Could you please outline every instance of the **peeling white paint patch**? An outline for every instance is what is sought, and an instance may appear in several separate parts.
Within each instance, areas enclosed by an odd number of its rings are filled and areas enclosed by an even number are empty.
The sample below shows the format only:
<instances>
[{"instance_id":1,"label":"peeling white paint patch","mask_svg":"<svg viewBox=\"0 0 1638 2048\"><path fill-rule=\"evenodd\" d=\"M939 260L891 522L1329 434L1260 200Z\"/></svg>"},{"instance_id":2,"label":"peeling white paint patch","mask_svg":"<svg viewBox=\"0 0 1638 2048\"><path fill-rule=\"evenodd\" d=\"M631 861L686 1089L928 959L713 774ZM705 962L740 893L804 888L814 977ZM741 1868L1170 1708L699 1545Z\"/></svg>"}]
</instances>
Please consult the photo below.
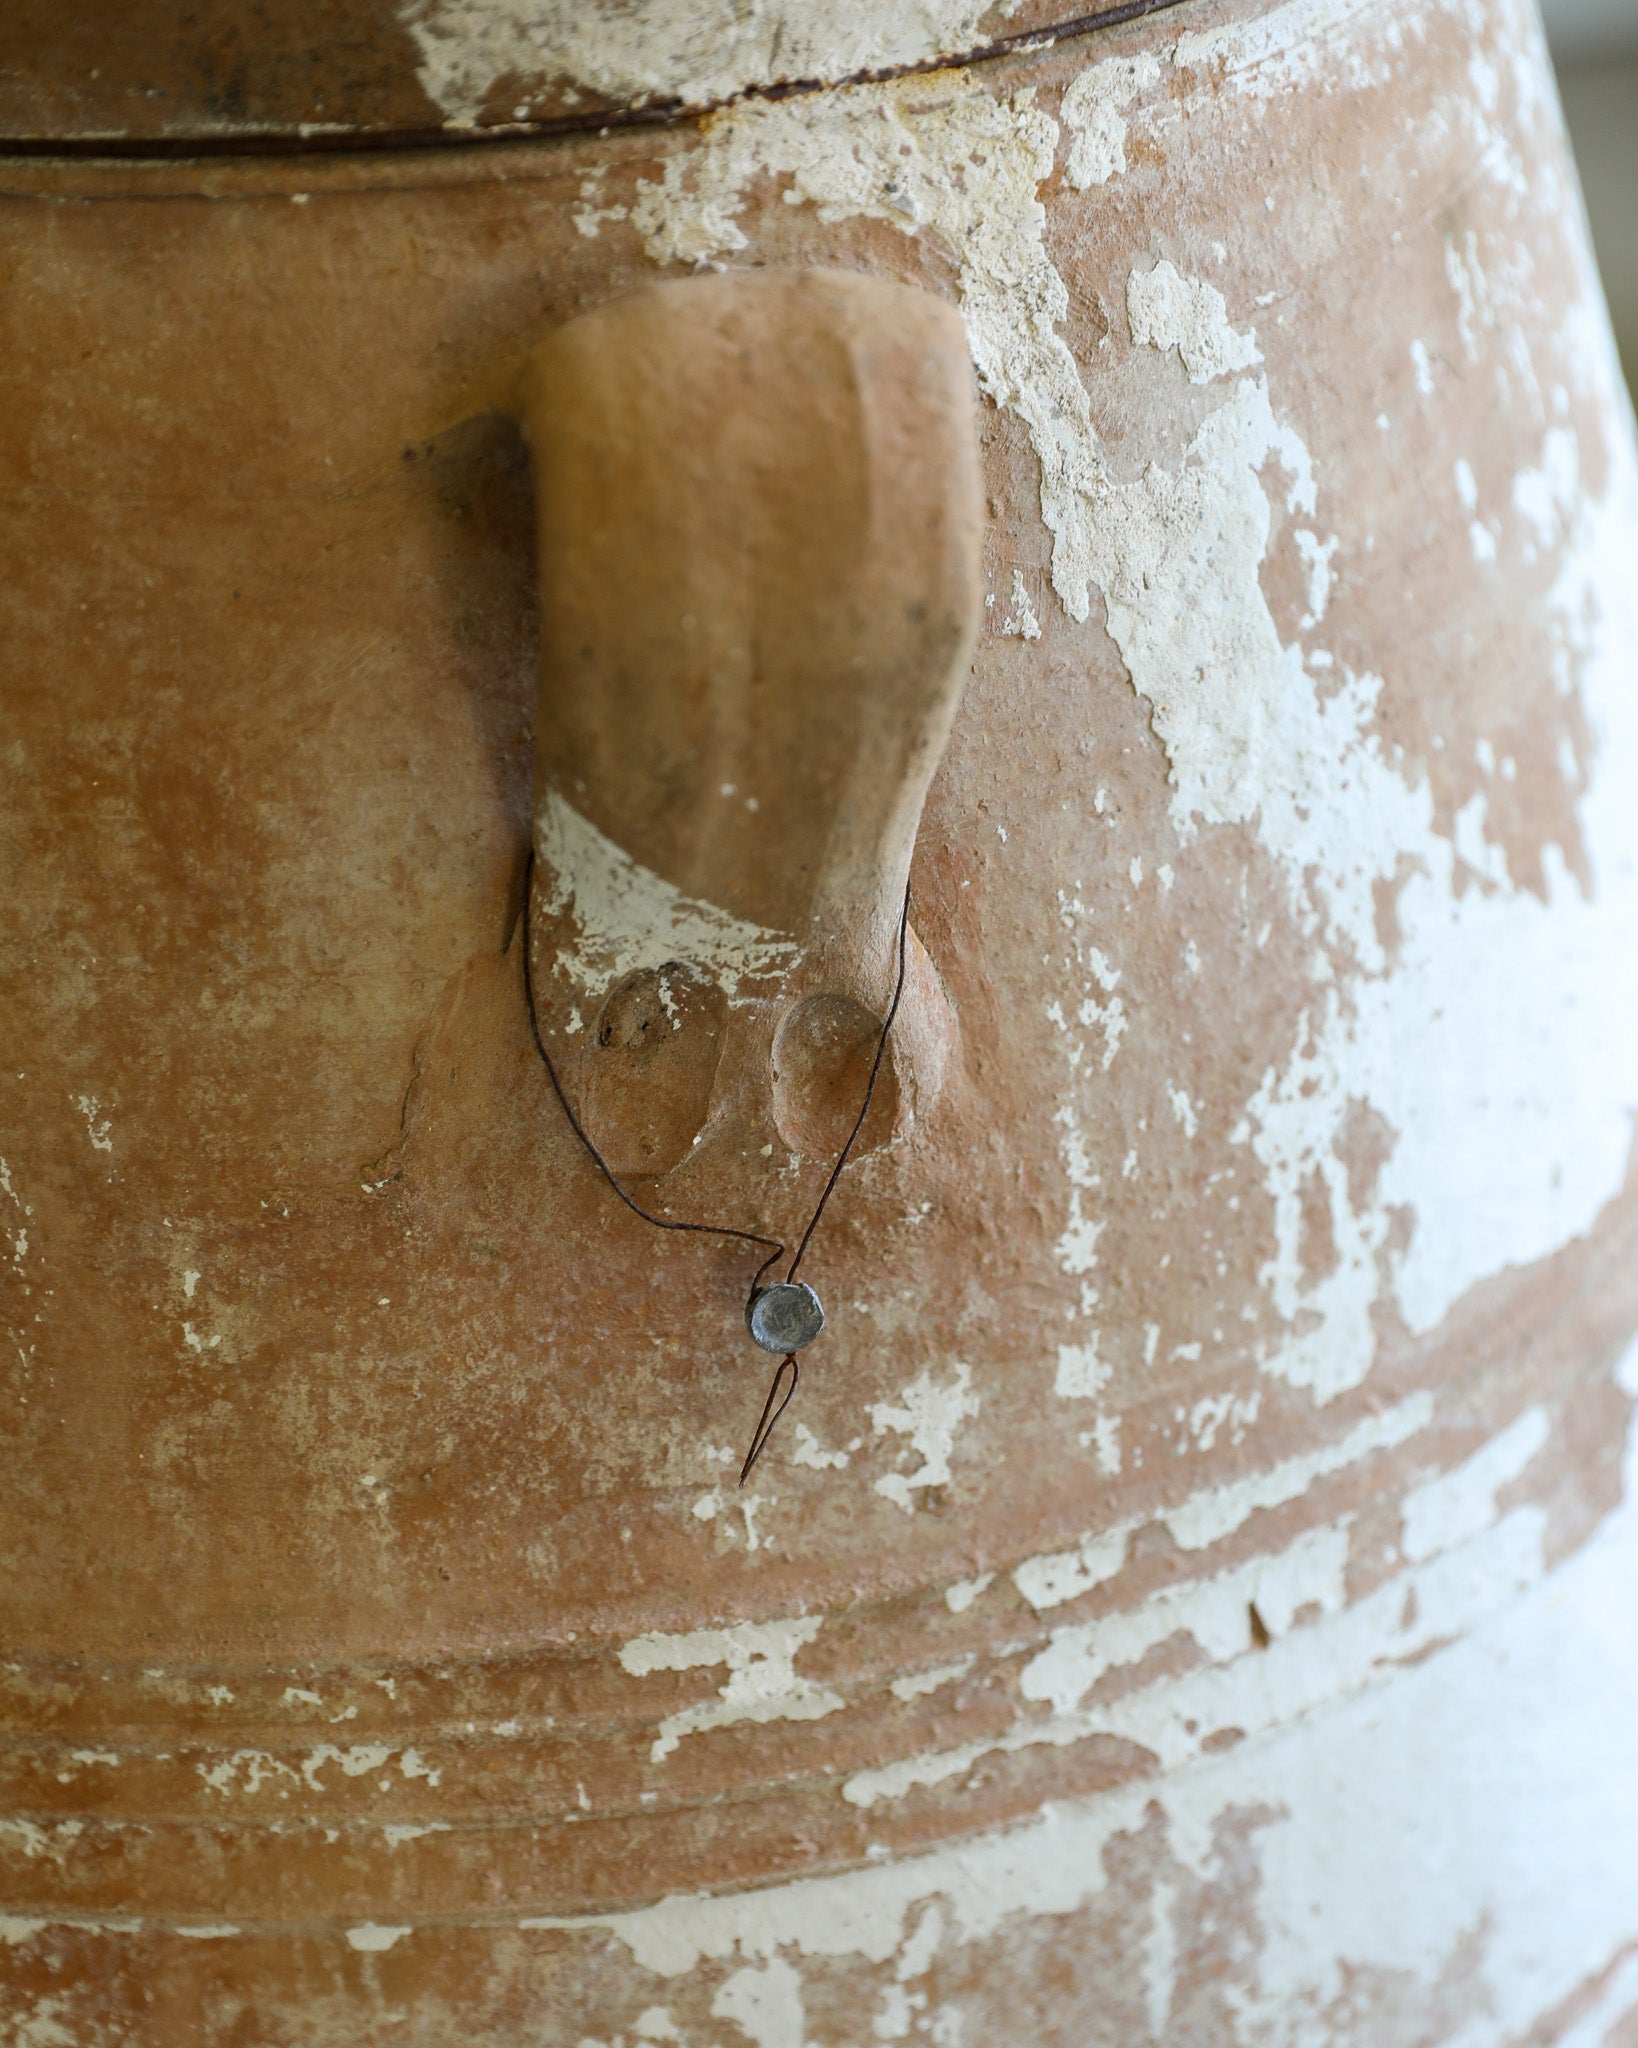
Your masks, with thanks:
<instances>
[{"instance_id":1,"label":"peeling white paint patch","mask_svg":"<svg viewBox=\"0 0 1638 2048\"><path fill-rule=\"evenodd\" d=\"M37 1998L25 1993L30 1998L31 2008L26 2014L18 2009L11 2033L12 2048L80 2048L81 2037L63 2024L61 2016L69 2013L69 2002L66 1997L48 1994Z\"/></svg>"},{"instance_id":2,"label":"peeling white paint patch","mask_svg":"<svg viewBox=\"0 0 1638 2048\"><path fill-rule=\"evenodd\" d=\"M1381 12L1376 0L1285 0L1283 4L1253 18L1181 35L1173 49L1173 65L1179 69L1215 69L1240 92L1258 98L1270 98L1313 81L1324 71L1329 89L1340 79L1357 86L1372 76L1349 32L1362 19Z\"/></svg>"},{"instance_id":3,"label":"peeling white paint patch","mask_svg":"<svg viewBox=\"0 0 1638 2048\"><path fill-rule=\"evenodd\" d=\"M1086 1342L1058 1345L1053 1391L1062 1399L1088 1399L1097 1397L1109 1382L1113 1369L1110 1363L1100 1358L1098 1351L1099 1335L1095 1330Z\"/></svg>"},{"instance_id":4,"label":"peeling white paint patch","mask_svg":"<svg viewBox=\"0 0 1638 2048\"><path fill-rule=\"evenodd\" d=\"M44 1825L23 1819L0 1817L0 1838L10 1838L21 1851L26 1860L32 1861L43 1858L61 1866L65 1857L84 1830L84 1822L77 1820L68 1820Z\"/></svg>"},{"instance_id":5,"label":"peeling white paint patch","mask_svg":"<svg viewBox=\"0 0 1638 2048\"><path fill-rule=\"evenodd\" d=\"M450 1832L452 1824L444 1822L431 1822L419 1824L399 1823L384 1825L381 1830L382 1836L392 1850L405 1843L437 1833Z\"/></svg>"},{"instance_id":6,"label":"peeling white paint patch","mask_svg":"<svg viewBox=\"0 0 1638 2048\"><path fill-rule=\"evenodd\" d=\"M850 1454L846 1449L826 1450L821 1447L811 1429L803 1422L795 1426L793 1446L789 1454L791 1464L818 1470L846 1468L850 1460Z\"/></svg>"},{"instance_id":7,"label":"peeling white paint patch","mask_svg":"<svg viewBox=\"0 0 1638 2048\"><path fill-rule=\"evenodd\" d=\"M47 1920L0 1914L0 1941L9 1946L16 1946L28 1941L51 1924Z\"/></svg>"},{"instance_id":8,"label":"peeling white paint patch","mask_svg":"<svg viewBox=\"0 0 1638 2048\"><path fill-rule=\"evenodd\" d=\"M805 2026L800 1978L794 1967L776 1955L760 1968L743 1968L721 1984L710 2006L714 2016L731 2020L759 2048L804 2048Z\"/></svg>"},{"instance_id":9,"label":"peeling white paint patch","mask_svg":"<svg viewBox=\"0 0 1638 2048\"><path fill-rule=\"evenodd\" d=\"M1028 641L1038 640L1041 636L1041 628L1032 606L1021 572L1015 569L1012 573L1012 608L1001 628L1002 634Z\"/></svg>"},{"instance_id":10,"label":"peeling white paint patch","mask_svg":"<svg viewBox=\"0 0 1638 2048\"><path fill-rule=\"evenodd\" d=\"M181 1938L195 1940L215 1940L237 1937L241 1931L237 1925L228 1923L185 1925L180 1923L175 1925L171 1931Z\"/></svg>"},{"instance_id":11,"label":"peeling white paint patch","mask_svg":"<svg viewBox=\"0 0 1638 2048\"><path fill-rule=\"evenodd\" d=\"M889 1689L896 1698L905 1702L931 1693L967 1675L973 1667L975 1659L970 1655L945 1664L899 1678L892 1682Z\"/></svg>"},{"instance_id":12,"label":"peeling white paint patch","mask_svg":"<svg viewBox=\"0 0 1638 2048\"><path fill-rule=\"evenodd\" d=\"M1307 609L1301 621L1302 630L1309 631L1322 621L1327 610L1334 579L1332 562L1340 543L1335 534L1322 544L1312 531L1296 527L1291 535L1305 569L1307 588Z\"/></svg>"},{"instance_id":13,"label":"peeling white paint patch","mask_svg":"<svg viewBox=\"0 0 1638 2048\"><path fill-rule=\"evenodd\" d=\"M1169 260L1162 260L1146 271L1134 271L1128 279L1126 298L1132 344L1166 350L1176 346L1191 383L1202 384L1262 362L1253 331L1240 335L1229 323L1224 295L1208 281L1184 277Z\"/></svg>"},{"instance_id":14,"label":"peeling white paint patch","mask_svg":"<svg viewBox=\"0 0 1638 2048\"><path fill-rule=\"evenodd\" d=\"M652 1633L630 1640L620 1651L621 1666L638 1678L657 1672L726 1666L729 1675L716 1698L679 1711L663 1719L650 1751L652 1761L661 1761L688 1735L742 1721L813 1720L838 1710L845 1704L838 1695L794 1673L794 1658L819 1634L820 1617L795 1617L677 1634Z\"/></svg>"},{"instance_id":15,"label":"peeling white paint patch","mask_svg":"<svg viewBox=\"0 0 1638 2048\"><path fill-rule=\"evenodd\" d=\"M1625 1755L1638 1683L1638 1639L1624 1623L1638 1561L1638 1518L1628 1508L1542 1588L1509 1605L1500 1590L1492 1617L1467 1638L1383 1674L1358 1695L1160 1778L1048 1808L1038 1820L855 1870L717 1897L677 1896L635 1911L522 1925L618 1938L639 1967L673 1983L703 1964L846 1957L880 1965L908 1953L932 1912L940 1917L933 1941L981 1942L1017 1915L1034 1921L1077 1911L1105 1888L1105 1850L1158 1806L1171 1853L1201 1871L1213 1869L1216 1826L1229 1815L1261 1812L1246 1904L1266 1934L1246 1987L1245 2039L1317 2043L1312 2025L1366 1968L1402 1973L1431 1992L1462 1944L1475 1944L1485 1995L1461 2048L1506 2048L1638 1935L1638 1778L1588 1767L1588 1759ZM1145 1944L1147 1994L1159 2002L1167 1942L1151 1925ZM1263 1670L1314 1631L1298 1628L1247 1663ZM1505 1573L1507 1558L1494 1549L1465 1564Z\"/></svg>"},{"instance_id":16,"label":"peeling white paint patch","mask_svg":"<svg viewBox=\"0 0 1638 2048\"><path fill-rule=\"evenodd\" d=\"M1378 1451L1395 1447L1428 1427L1435 1411L1431 1394L1421 1390L1397 1404L1368 1416L1331 1442L1225 1486L1197 1494L1161 1517L1174 1539L1185 1551L1207 1548L1240 1528L1254 1513L1301 1498L1317 1480L1343 1470Z\"/></svg>"},{"instance_id":17,"label":"peeling white paint patch","mask_svg":"<svg viewBox=\"0 0 1638 2048\"><path fill-rule=\"evenodd\" d=\"M1447 233L1444 239L1446 275L1457 301L1457 328L1468 362L1477 364L1483 351L1481 330L1494 326L1489 284L1479 258L1477 235L1471 230L1466 230L1459 246L1454 235Z\"/></svg>"},{"instance_id":18,"label":"peeling white paint patch","mask_svg":"<svg viewBox=\"0 0 1638 2048\"><path fill-rule=\"evenodd\" d=\"M1127 111L1138 94L1158 83L1160 64L1151 53L1143 53L1134 57L1110 59L1091 65L1070 84L1061 103L1061 118L1073 137L1065 169L1066 182L1079 191L1108 182L1111 177L1126 170Z\"/></svg>"},{"instance_id":19,"label":"peeling white paint patch","mask_svg":"<svg viewBox=\"0 0 1638 2048\"><path fill-rule=\"evenodd\" d=\"M354 1950L365 1953L379 1953L388 1951L414 1931L410 1925L388 1925L366 1922L347 1929L346 1940Z\"/></svg>"},{"instance_id":20,"label":"peeling white paint patch","mask_svg":"<svg viewBox=\"0 0 1638 2048\"><path fill-rule=\"evenodd\" d=\"M871 1406L874 1436L889 1430L910 1436L908 1451L923 1460L917 1470L908 1474L893 1472L876 1479L874 1490L910 1513L914 1508L915 1491L947 1484L951 1477L950 1460L957 1431L963 1421L979 1414L979 1398L970 1391L971 1371L966 1363L954 1362L955 1379L940 1388L927 1370L901 1392L900 1403L878 1403Z\"/></svg>"},{"instance_id":21,"label":"peeling white paint patch","mask_svg":"<svg viewBox=\"0 0 1638 2048\"><path fill-rule=\"evenodd\" d=\"M1311 994L1294 1054L1251 1098L1245 1128L1275 1205L1277 1251L1262 1280L1289 1333L1266 1353L1263 1369L1328 1400L1364 1379L1376 1352L1372 1305L1389 1286L1413 1330L1430 1330L1467 1287L1505 1267L1548 1255L1585 1229L1622 1183L1638 1080L1638 811L1621 797L1638 775L1638 718L1625 654L1636 632L1627 562L1638 543L1638 503L1626 444L1613 447L1613 480L1602 506L1581 505L1555 604L1568 666L1601 739L1598 772L1580 819L1597 881L1589 903L1549 848L1547 901L1521 890L1458 892L1455 847L1437 828L1429 787L1414 765L1388 761L1373 728L1383 682L1281 643L1259 582L1272 528L1263 474L1271 457L1286 471L1285 509L1312 519L1318 489L1301 436L1275 415L1266 383L1248 378L1202 423L1179 468L1157 462L1124 484L1104 464L1080 372L1059 331L1068 294L1046 251L1037 185L1051 170L1057 129L1025 91L1000 100L964 75L735 108L643 192L633 216L655 260L697 261L747 246L735 219L750 180L771 173L829 220L865 215L938 239L956 258L969 341L984 391L1025 421L1041 464L1042 514L1053 537L1052 583L1070 616L1085 619L1092 585L1172 767L1172 818L1183 840L1212 824L1249 825L1285 874L1297 929L1313 941ZM1380 10L1339 0L1298 1L1254 22L1179 40L1178 64L1217 63L1247 91L1283 90L1323 62L1332 80L1363 80L1387 48ZM1374 1192L1355 1213L1337 1147L1359 1104L1375 1110L1397 1139ZM1497 328L1497 308L1476 245L1448 250L1464 347L1481 352ZM1316 1176L1330 1199L1337 1259L1320 1279L1301 1263L1302 1187ZM1402 944L1390 963L1377 930L1376 891L1397 887ZM1414 1217L1409 1250L1389 1250L1391 1210Z\"/></svg>"},{"instance_id":22,"label":"peeling white paint patch","mask_svg":"<svg viewBox=\"0 0 1638 2048\"><path fill-rule=\"evenodd\" d=\"M413 1747L399 1753L393 1746L381 1744L356 1744L343 1749L329 1743L320 1743L294 1766L275 1756L255 1749L239 1749L211 1764L202 1762L194 1766L209 1788L226 1795L239 1791L254 1797L265 1786L282 1780L303 1781L311 1791L324 1791L322 1774L327 1764L335 1763L349 1779L386 1768L397 1754L399 1773L407 1780L424 1779L436 1787L442 1772L428 1767Z\"/></svg>"},{"instance_id":23,"label":"peeling white paint patch","mask_svg":"<svg viewBox=\"0 0 1638 2048\"><path fill-rule=\"evenodd\" d=\"M1198 1126L1197 1112L1187 1091L1169 1082L1166 1085L1166 1093L1176 1122L1182 1127L1185 1137L1192 1141L1197 1134Z\"/></svg>"},{"instance_id":24,"label":"peeling white paint patch","mask_svg":"<svg viewBox=\"0 0 1638 2048\"><path fill-rule=\"evenodd\" d=\"M1565 428L1553 428L1544 435L1540 465L1521 470L1514 478L1512 496L1514 508L1530 527L1537 549L1553 546L1572 530L1580 486L1580 450L1575 435Z\"/></svg>"},{"instance_id":25,"label":"peeling white paint patch","mask_svg":"<svg viewBox=\"0 0 1638 2048\"><path fill-rule=\"evenodd\" d=\"M1037 1612L1066 1601L1114 1577L1125 1563L1129 1537L1136 1524L1129 1521L1085 1538L1074 1550L1026 1559L1012 1571L1013 1584Z\"/></svg>"},{"instance_id":26,"label":"peeling white paint patch","mask_svg":"<svg viewBox=\"0 0 1638 2048\"><path fill-rule=\"evenodd\" d=\"M798 952L795 942L736 917L712 904L690 898L628 855L554 791L547 791L536 814L535 841L548 914L571 916L579 930L575 941L558 952L555 966L583 990L602 992L613 981L638 968L657 968L675 959L694 963L713 973L731 998L743 978L775 974Z\"/></svg>"},{"instance_id":27,"label":"peeling white paint patch","mask_svg":"<svg viewBox=\"0 0 1638 2048\"><path fill-rule=\"evenodd\" d=\"M1522 1413L1508 1429L1460 1465L1412 1490L1404 1500L1402 1549L1406 1557L1417 1561L1451 1548L1492 1526L1499 1516L1495 1496L1498 1489L1518 1479L1549 1438L1549 1421L1543 1409L1533 1408Z\"/></svg>"},{"instance_id":28,"label":"peeling white paint patch","mask_svg":"<svg viewBox=\"0 0 1638 2048\"><path fill-rule=\"evenodd\" d=\"M1197 1758L1213 1733L1233 1729L1241 1738L1279 1728L1372 1684L1386 1667L1472 1629L1542 1578L1544 1515L1535 1508L1517 1510L1484 1536L1389 1582L1351 1606L1341 1604L1346 1528L1311 1530L1284 1553L1187 1590L1201 1595L1198 1607L1180 1608L1171 1593L1138 1610L1062 1631L1063 1653L1040 1652L1033 1685L1048 1704L1094 1682L1111 1664L1098 1662L1098 1628L1116 1651L1150 1648L1149 1631L1161 1628L1160 1641L1184 1628L1207 1660L1201 1668L1091 1706L1057 1708L1044 1719L1021 1721L1005 1733L855 1773L843 1784L843 1797L863 1808L900 1799L912 1791L962 1777L985 1756L1072 1745L1096 1735L1113 1735L1151 1751L1164 1771L1176 1771ZM1310 1603L1322 1618L1292 1626L1298 1609ZM1251 1623L1254 1603L1267 1640L1265 1647Z\"/></svg>"},{"instance_id":29,"label":"peeling white paint patch","mask_svg":"<svg viewBox=\"0 0 1638 2048\"><path fill-rule=\"evenodd\" d=\"M1393 1448L1429 1426L1435 1411L1431 1394L1421 1390L1392 1407L1368 1416L1333 1441L1218 1488L1204 1491L1155 1516L1183 1551L1205 1550L1240 1529L1255 1513L1300 1499L1317 1480L1333 1475L1383 1449ZM1013 1570L1013 1583L1036 1612L1059 1605L1117 1576L1126 1562L1129 1540L1144 1521L1134 1517L1090 1534L1072 1549L1025 1559Z\"/></svg>"},{"instance_id":30,"label":"peeling white paint patch","mask_svg":"<svg viewBox=\"0 0 1638 2048\"><path fill-rule=\"evenodd\" d=\"M1149 1919L1143 1945L1143 1967L1146 2011L1151 2034L1157 2042L1165 2042L1175 1991L1178 1944L1173 1916L1176 1894L1173 1884L1162 1881L1156 1883L1151 1893Z\"/></svg>"},{"instance_id":31,"label":"peeling white paint patch","mask_svg":"<svg viewBox=\"0 0 1638 2048\"><path fill-rule=\"evenodd\" d=\"M1064 1134L1059 1141L1070 1189L1070 1218L1055 1248L1058 1263L1067 1274L1084 1276L1096 1265L1096 1245L1106 1223L1087 1218L1082 1205L1081 1195L1096 1191L1102 1183L1092 1166L1087 1143L1072 1105L1064 1104L1054 1118Z\"/></svg>"},{"instance_id":32,"label":"peeling white paint patch","mask_svg":"<svg viewBox=\"0 0 1638 2048\"><path fill-rule=\"evenodd\" d=\"M960 1614L966 1612L994 1581L996 1575L992 1572L987 1572L969 1580L957 1582L946 1588L944 1598L951 1613Z\"/></svg>"},{"instance_id":33,"label":"peeling white paint patch","mask_svg":"<svg viewBox=\"0 0 1638 2048\"><path fill-rule=\"evenodd\" d=\"M1148 1652L1180 1634L1191 1637L1207 1660L1223 1664L1255 1647L1250 1611L1254 1606L1269 1637L1284 1636L1298 1609L1310 1603L1325 1614L1337 1614L1344 1604L1348 1538L1345 1526L1310 1531L1285 1551L1218 1576L1164 1592L1138 1608L1054 1629L1049 1645L1028 1662L1019 1678L1020 1693L1027 1700L1048 1702L1059 1715L1073 1712L1111 1668L1138 1663Z\"/></svg>"},{"instance_id":34,"label":"peeling white paint patch","mask_svg":"<svg viewBox=\"0 0 1638 2048\"><path fill-rule=\"evenodd\" d=\"M497 85L520 79L567 80L618 101L674 96L695 107L730 98L750 86L784 79L831 80L913 64L970 48L991 0L834 0L818 9L807 0L646 0L621 6L617 0L407 0L398 17L418 48L420 84L453 126L473 125Z\"/></svg>"},{"instance_id":35,"label":"peeling white paint patch","mask_svg":"<svg viewBox=\"0 0 1638 2048\"><path fill-rule=\"evenodd\" d=\"M75 1103L85 1121L91 1145L96 1151L109 1152L113 1150L110 1121L100 1116L100 1103L95 1096L81 1094L74 1098Z\"/></svg>"}]
</instances>

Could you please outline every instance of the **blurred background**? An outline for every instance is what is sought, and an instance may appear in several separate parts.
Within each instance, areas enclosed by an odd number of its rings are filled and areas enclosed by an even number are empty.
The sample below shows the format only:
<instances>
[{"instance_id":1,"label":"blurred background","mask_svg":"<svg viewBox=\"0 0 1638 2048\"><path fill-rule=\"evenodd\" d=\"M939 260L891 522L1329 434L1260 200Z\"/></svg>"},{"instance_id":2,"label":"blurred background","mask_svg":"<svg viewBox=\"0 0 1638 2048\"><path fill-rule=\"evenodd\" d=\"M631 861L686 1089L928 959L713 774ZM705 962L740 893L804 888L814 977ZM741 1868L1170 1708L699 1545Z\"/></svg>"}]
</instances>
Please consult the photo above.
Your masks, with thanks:
<instances>
[{"instance_id":1,"label":"blurred background","mask_svg":"<svg viewBox=\"0 0 1638 2048\"><path fill-rule=\"evenodd\" d=\"M1638 0L1542 0L1542 9L1585 196L1593 236L1629 387L1638 393Z\"/></svg>"}]
</instances>

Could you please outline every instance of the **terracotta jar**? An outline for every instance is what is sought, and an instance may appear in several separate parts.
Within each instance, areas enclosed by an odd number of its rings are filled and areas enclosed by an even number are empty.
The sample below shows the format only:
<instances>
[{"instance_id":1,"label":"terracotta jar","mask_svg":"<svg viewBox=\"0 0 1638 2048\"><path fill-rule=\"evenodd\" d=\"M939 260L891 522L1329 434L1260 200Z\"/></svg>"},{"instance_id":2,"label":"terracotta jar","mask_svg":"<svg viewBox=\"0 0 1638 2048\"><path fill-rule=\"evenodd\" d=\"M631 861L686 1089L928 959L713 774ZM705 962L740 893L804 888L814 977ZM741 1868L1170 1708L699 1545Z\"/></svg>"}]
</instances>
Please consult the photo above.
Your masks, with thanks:
<instances>
[{"instance_id":1,"label":"terracotta jar","mask_svg":"<svg viewBox=\"0 0 1638 2048\"><path fill-rule=\"evenodd\" d=\"M174 23L145 6L16 11L0 33L6 348L0 1219L5 1231L0 2038L32 2047L771 2047L1628 2043L1638 2022L1638 1660L1624 1451L1638 1380L1638 463L1534 12L1512 0L1203 0L1069 21L1045 7L420 0L343 11L299 0ZM796 1247L859 1111L901 975L871 1108L801 1265L827 1316L760 1462L736 1484L774 1365L745 1328L757 1244L662 1230L621 1202Z\"/></svg>"}]
</instances>

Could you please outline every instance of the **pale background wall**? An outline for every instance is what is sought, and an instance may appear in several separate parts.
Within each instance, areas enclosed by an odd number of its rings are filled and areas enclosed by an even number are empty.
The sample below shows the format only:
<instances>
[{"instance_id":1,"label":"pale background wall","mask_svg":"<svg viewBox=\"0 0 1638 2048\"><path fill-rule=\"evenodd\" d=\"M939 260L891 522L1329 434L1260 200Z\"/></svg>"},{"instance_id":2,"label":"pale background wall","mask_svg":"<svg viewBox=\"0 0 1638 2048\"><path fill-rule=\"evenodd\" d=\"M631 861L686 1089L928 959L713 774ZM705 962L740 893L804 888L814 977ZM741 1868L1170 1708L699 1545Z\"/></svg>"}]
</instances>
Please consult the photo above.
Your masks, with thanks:
<instances>
[{"instance_id":1,"label":"pale background wall","mask_svg":"<svg viewBox=\"0 0 1638 2048\"><path fill-rule=\"evenodd\" d=\"M1593 235L1629 384L1638 389L1638 0L1543 0L1543 11L1583 186Z\"/></svg>"}]
</instances>

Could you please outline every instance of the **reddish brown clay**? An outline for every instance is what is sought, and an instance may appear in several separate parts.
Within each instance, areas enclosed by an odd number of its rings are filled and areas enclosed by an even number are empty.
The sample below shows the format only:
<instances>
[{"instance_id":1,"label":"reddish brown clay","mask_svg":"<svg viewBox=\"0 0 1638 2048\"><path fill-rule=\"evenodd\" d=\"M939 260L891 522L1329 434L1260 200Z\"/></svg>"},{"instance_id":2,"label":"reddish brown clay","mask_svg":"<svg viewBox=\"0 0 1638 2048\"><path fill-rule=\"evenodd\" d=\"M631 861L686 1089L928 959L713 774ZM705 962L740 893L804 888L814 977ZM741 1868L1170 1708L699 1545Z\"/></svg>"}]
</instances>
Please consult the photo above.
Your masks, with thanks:
<instances>
[{"instance_id":1,"label":"reddish brown clay","mask_svg":"<svg viewBox=\"0 0 1638 2048\"><path fill-rule=\"evenodd\" d=\"M361 2044L757 2047L1614 2042L1638 1995L1627 1418L1638 1383L1638 1052L1638 467L1533 14L1440 1L1197 0L1121 30L861 85L841 9L824 88L530 145L285 160L9 163L3 183L6 542L0 1142L5 1320L0 2037L39 2048ZM529 1034L521 931L532 831L534 966L571 1095L645 1201L790 1240L811 1213L887 993L907 858L917 943L889 1087L805 1266L830 1316L773 1446L743 1491L733 1481L769 1370L742 1323L754 1247L666 1237L620 1206L571 1131ZM443 38L438 125L506 104L514 9L404 9ZM587 10L635 86L672 59L676 11ZM951 7L889 52L900 72L998 26ZM724 100L720 37L674 76L674 98ZM612 57L558 83L611 105ZM962 495L976 432L982 530Z\"/></svg>"}]
</instances>

